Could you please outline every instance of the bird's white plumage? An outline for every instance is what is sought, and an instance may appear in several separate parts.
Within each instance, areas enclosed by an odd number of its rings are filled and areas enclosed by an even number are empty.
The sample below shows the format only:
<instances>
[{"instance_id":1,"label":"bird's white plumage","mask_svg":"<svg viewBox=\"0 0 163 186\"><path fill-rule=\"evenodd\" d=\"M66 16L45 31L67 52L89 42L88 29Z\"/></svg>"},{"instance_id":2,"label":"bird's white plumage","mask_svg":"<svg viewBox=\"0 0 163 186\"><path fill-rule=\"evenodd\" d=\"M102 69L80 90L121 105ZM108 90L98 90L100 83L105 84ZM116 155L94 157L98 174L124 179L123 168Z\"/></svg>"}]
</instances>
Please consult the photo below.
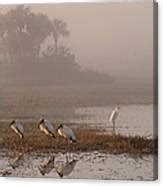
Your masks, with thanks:
<instances>
[{"instance_id":1,"label":"bird's white plumage","mask_svg":"<svg viewBox=\"0 0 163 186\"><path fill-rule=\"evenodd\" d=\"M74 133L71 128L67 127L68 126L63 126L63 127L58 129L58 133L59 135L65 137L63 138L70 139L76 141L76 137Z\"/></svg>"},{"instance_id":2,"label":"bird's white plumage","mask_svg":"<svg viewBox=\"0 0 163 186\"><path fill-rule=\"evenodd\" d=\"M111 113L108 120L109 120L109 124L110 123L116 122L115 121L118 116L119 112L118 113L118 108L116 107Z\"/></svg>"}]
</instances>

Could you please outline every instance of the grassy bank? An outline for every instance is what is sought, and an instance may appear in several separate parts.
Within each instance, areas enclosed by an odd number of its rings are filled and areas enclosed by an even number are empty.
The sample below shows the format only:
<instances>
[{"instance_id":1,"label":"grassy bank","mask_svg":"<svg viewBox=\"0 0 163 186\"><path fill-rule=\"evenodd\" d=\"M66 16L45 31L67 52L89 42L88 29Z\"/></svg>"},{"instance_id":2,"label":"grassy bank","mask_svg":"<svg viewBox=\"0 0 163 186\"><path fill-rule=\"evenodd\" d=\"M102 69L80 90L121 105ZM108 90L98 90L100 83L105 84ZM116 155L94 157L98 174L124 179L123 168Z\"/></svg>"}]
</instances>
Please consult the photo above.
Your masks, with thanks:
<instances>
[{"instance_id":1,"label":"grassy bank","mask_svg":"<svg viewBox=\"0 0 163 186\"><path fill-rule=\"evenodd\" d=\"M126 137L121 135L108 134L92 129L87 129L75 128L74 130L77 137L77 143L69 146L68 148L66 140L57 136L57 139L51 139L50 137L46 136L40 131L36 127L32 127L32 125L29 125L28 131L26 131L24 139L20 140L18 136L7 126L1 129L1 133L0 148L4 148L12 151L17 150L22 151L42 151L65 152L69 151L78 152L89 152L97 150L97 151L101 151L113 154L117 154L126 153L133 155L142 155L153 154L157 153L157 139L149 139L145 137L135 136Z\"/></svg>"}]
</instances>

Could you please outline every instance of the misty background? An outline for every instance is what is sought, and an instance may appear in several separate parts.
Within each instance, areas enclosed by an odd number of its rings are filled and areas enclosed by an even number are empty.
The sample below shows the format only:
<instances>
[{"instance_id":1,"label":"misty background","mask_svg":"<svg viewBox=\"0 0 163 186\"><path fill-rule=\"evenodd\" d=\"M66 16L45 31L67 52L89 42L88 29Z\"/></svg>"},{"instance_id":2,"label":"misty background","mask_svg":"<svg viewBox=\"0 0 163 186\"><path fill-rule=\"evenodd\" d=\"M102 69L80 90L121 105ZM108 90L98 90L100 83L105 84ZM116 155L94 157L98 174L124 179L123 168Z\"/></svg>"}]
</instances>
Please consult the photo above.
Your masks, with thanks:
<instances>
[{"instance_id":1,"label":"misty background","mask_svg":"<svg viewBox=\"0 0 163 186\"><path fill-rule=\"evenodd\" d=\"M87 68L106 73L118 78L128 78L146 80L144 79L152 80L153 66L153 24L152 3L135 3L122 3L116 3L72 4L56 4L55 6L41 5L32 6L32 10L35 12L42 12L49 16L52 19L56 17L65 21L71 33L71 35L64 41L70 46L71 50L75 53L77 61L83 68Z\"/></svg>"},{"instance_id":2,"label":"misty background","mask_svg":"<svg viewBox=\"0 0 163 186\"><path fill-rule=\"evenodd\" d=\"M58 45L65 48L60 50L68 50L77 66L79 64L81 69L86 70L92 70L98 72L102 72L116 79L120 78L143 81L152 81L153 75L153 24L152 3L146 3L145 7L143 3L100 3L102 4L95 3L91 4L88 3L84 4L71 4L39 5L28 5L24 6L24 13L27 6L30 12L36 15L41 14L47 17L48 21L61 20L65 25L65 35L61 33L58 37ZM39 51L46 50L54 45L54 41L50 28L40 34L44 34L37 45L40 45ZM18 17L21 16L21 12L17 10L17 18L16 15L7 15L7 13L15 8L15 6L8 6L3 7L3 11L7 12L6 15L11 22L20 22L24 21L23 29L25 30L26 20ZM39 34L40 28L46 26L43 22L40 22L40 26L34 28L35 21L31 20L29 27L33 27L33 31L36 35L33 34L33 37L39 38ZM23 41L19 37L19 45L27 45L27 42ZM12 47L10 40L8 44ZM13 29L11 24L9 29ZM22 15L23 13L23 7L22 9ZM7 63L10 63L9 59Z\"/></svg>"},{"instance_id":3,"label":"misty background","mask_svg":"<svg viewBox=\"0 0 163 186\"><path fill-rule=\"evenodd\" d=\"M23 117L40 116L40 114L49 114L61 117L62 113L75 112L69 108L76 108L84 106L101 106L123 104L148 104L153 103L153 5L151 2L147 3L126 3L84 3L25 5L6 5L0 7L0 24L1 60L2 92L4 117Z\"/></svg>"}]
</instances>

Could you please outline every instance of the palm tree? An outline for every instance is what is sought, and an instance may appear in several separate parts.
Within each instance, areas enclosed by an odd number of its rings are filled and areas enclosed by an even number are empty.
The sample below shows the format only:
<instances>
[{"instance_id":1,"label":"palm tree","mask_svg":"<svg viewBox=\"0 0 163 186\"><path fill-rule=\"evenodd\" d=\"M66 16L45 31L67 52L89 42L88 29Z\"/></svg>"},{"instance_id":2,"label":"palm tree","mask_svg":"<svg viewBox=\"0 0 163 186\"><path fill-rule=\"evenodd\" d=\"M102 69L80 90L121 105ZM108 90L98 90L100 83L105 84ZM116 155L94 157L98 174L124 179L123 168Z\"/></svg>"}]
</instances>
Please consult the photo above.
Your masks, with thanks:
<instances>
[{"instance_id":1,"label":"palm tree","mask_svg":"<svg viewBox=\"0 0 163 186\"><path fill-rule=\"evenodd\" d=\"M53 35L55 44L55 52L57 56L58 48L58 41L60 37L60 36L65 37L69 36L69 30L68 32L66 23L61 20L55 19L53 21L53 33L52 31Z\"/></svg>"}]
</instances>

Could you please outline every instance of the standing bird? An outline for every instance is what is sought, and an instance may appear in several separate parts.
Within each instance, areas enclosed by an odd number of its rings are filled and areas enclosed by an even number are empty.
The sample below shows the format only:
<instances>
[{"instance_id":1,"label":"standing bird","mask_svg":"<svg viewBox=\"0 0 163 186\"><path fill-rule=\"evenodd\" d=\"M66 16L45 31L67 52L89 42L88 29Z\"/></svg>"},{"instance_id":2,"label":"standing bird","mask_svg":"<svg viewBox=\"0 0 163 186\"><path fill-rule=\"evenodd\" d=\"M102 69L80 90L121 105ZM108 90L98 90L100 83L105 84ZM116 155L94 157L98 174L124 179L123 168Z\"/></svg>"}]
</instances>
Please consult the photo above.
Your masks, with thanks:
<instances>
[{"instance_id":1,"label":"standing bird","mask_svg":"<svg viewBox=\"0 0 163 186\"><path fill-rule=\"evenodd\" d=\"M65 137L63 138L67 139L68 143L70 140L70 143L76 143L76 137L74 133L71 128L67 127L68 126L63 126L63 124L60 124L56 130L59 135L60 136Z\"/></svg>"},{"instance_id":2,"label":"standing bird","mask_svg":"<svg viewBox=\"0 0 163 186\"><path fill-rule=\"evenodd\" d=\"M55 164L54 160L55 162L55 157L53 156L51 157L50 158L50 159L42 164L39 168L40 173L43 175L50 173L53 168L54 168L54 162Z\"/></svg>"},{"instance_id":3,"label":"standing bird","mask_svg":"<svg viewBox=\"0 0 163 186\"><path fill-rule=\"evenodd\" d=\"M110 122L113 126L113 132L115 132L115 121L119 114L119 111L120 107L115 107L112 111L108 118L109 124Z\"/></svg>"},{"instance_id":4,"label":"standing bird","mask_svg":"<svg viewBox=\"0 0 163 186\"><path fill-rule=\"evenodd\" d=\"M61 178L63 178L63 176L66 176L70 174L73 170L77 162L77 160L73 160L69 162L68 161L64 164L60 164L60 165L56 167L56 171Z\"/></svg>"},{"instance_id":5,"label":"standing bird","mask_svg":"<svg viewBox=\"0 0 163 186\"><path fill-rule=\"evenodd\" d=\"M24 129L20 122L18 122L14 120L10 123L10 128L17 134L19 135L20 139L24 138L23 131L24 133Z\"/></svg>"},{"instance_id":6,"label":"standing bird","mask_svg":"<svg viewBox=\"0 0 163 186\"><path fill-rule=\"evenodd\" d=\"M69 150L69 141L72 145L72 143L76 143L77 142L76 137L74 133L71 128L67 127L68 126L63 126L63 124L60 124L56 130L56 133L60 136L66 139L67 141L67 147Z\"/></svg>"},{"instance_id":7,"label":"standing bird","mask_svg":"<svg viewBox=\"0 0 163 186\"><path fill-rule=\"evenodd\" d=\"M47 135L51 137L55 138L54 132L54 128L52 124L51 125L51 121L50 123L49 121L45 119L41 119L39 122L38 126L41 131L43 132Z\"/></svg>"}]
</instances>

